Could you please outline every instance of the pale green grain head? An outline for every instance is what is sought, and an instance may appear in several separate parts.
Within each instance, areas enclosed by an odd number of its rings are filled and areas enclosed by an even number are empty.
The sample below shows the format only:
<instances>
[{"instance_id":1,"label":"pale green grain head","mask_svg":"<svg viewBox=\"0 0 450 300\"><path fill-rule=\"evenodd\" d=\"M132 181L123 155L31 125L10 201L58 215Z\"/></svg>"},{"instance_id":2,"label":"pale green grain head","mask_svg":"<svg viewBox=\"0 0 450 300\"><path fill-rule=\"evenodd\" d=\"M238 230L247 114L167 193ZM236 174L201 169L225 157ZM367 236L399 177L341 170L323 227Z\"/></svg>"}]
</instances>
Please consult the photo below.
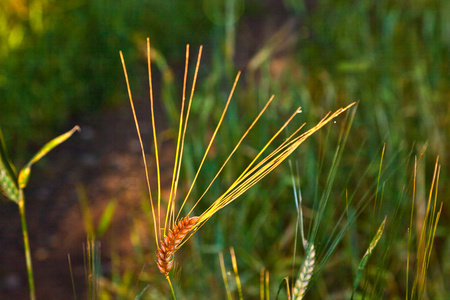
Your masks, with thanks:
<instances>
[{"instance_id":1,"label":"pale green grain head","mask_svg":"<svg viewBox=\"0 0 450 300\"><path fill-rule=\"evenodd\" d=\"M19 196L19 191L17 183L17 176L14 167L11 163L6 151L6 149L2 133L0 128L0 191L8 198L13 201L17 203Z\"/></svg>"}]
</instances>

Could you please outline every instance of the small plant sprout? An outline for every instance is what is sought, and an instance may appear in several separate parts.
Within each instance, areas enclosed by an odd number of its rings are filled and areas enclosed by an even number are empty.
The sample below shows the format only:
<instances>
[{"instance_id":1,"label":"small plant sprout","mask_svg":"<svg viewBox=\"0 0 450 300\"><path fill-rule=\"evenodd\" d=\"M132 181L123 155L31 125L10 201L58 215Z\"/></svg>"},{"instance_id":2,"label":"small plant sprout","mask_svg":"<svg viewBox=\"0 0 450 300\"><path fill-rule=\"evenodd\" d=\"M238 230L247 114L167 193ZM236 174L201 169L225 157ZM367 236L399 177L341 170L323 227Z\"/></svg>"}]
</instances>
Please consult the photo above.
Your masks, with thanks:
<instances>
[{"instance_id":1,"label":"small plant sprout","mask_svg":"<svg viewBox=\"0 0 450 300\"><path fill-rule=\"evenodd\" d=\"M21 222L25 253L30 294L30 300L36 300L30 247L25 212L25 199L23 189L27 186L31 170L32 165L38 161L50 151L57 146L66 140L76 131L81 130L77 125L74 128L52 140L43 146L22 169L17 177L16 169L9 159L1 130L0 131L0 191L9 199L18 205L21 218Z\"/></svg>"},{"instance_id":2,"label":"small plant sprout","mask_svg":"<svg viewBox=\"0 0 450 300\"><path fill-rule=\"evenodd\" d=\"M142 152L151 205L157 251L157 265L168 281L174 297L173 287L170 282L169 273L173 266L173 257L176 251L207 221L217 212L235 200L279 165L303 143L307 138L354 105L353 103L332 113L327 113L320 122L304 133L299 133L305 124L302 125L270 153L264 153L299 112L301 107L296 108L281 128L270 138L266 144L250 163L225 192L219 197L204 211L193 216L195 208L218 177L244 139L258 121L273 100L274 96L270 98L249 127L244 133L202 195L193 203L191 208L187 213L183 211L205 161L223 121L240 76L240 72L237 73L234 83L220 118L210 140L191 184L186 194L182 199L178 199L178 188L185 138L202 52L202 46L199 50L192 86L189 98L186 104L186 92L189 57L189 44L186 48L186 56L180 116L172 181L169 199L164 203L167 203L166 209L162 209L158 145L157 141L154 114L154 106L151 69L151 50L149 38L147 41L147 55L152 125L153 125L153 136L155 148L156 170L158 182L157 191L157 200L153 201L144 149L134 106L126 67L122 52L120 52L131 107Z\"/></svg>"}]
</instances>

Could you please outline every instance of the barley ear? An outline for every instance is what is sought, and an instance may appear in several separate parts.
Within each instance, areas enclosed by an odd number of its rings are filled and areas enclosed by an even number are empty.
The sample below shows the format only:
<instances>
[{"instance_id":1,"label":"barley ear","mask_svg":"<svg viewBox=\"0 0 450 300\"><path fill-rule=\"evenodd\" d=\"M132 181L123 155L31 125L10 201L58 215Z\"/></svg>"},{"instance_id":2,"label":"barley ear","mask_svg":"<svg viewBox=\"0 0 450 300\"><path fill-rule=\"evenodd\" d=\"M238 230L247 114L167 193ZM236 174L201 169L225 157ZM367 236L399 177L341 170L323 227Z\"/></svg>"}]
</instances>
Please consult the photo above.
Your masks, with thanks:
<instances>
[{"instance_id":1,"label":"barley ear","mask_svg":"<svg viewBox=\"0 0 450 300\"><path fill-rule=\"evenodd\" d=\"M167 276L169 272L173 267L173 256L175 252L185 237L194 227L197 223L199 217L185 217L178 222L174 227L173 230L169 230L168 234L163 237L160 242L159 247L157 254L157 263L159 271Z\"/></svg>"},{"instance_id":2,"label":"barley ear","mask_svg":"<svg viewBox=\"0 0 450 300\"><path fill-rule=\"evenodd\" d=\"M316 255L315 251L314 244L311 243L307 248L308 250L307 254L302 265L301 271L295 285L293 292L293 300L301 300L306 292L309 283L312 276L315 264L315 255Z\"/></svg>"}]
</instances>

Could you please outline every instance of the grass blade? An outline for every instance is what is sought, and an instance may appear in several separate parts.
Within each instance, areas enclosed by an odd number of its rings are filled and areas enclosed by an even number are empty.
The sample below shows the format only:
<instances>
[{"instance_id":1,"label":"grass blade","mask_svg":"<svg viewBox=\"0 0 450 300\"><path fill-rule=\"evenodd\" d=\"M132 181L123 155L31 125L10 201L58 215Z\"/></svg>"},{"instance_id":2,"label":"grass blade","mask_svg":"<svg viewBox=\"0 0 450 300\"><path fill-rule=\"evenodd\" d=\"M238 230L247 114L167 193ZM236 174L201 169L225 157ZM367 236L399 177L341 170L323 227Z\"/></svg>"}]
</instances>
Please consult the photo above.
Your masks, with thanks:
<instances>
[{"instance_id":1,"label":"grass blade","mask_svg":"<svg viewBox=\"0 0 450 300\"><path fill-rule=\"evenodd\" d=\"M442 212L442 202L438 211L436 214L437 204L437 199L438 187L440 176L440 170L439 157L437 157L435 164L434 172L428 197L425 214L421 227L417 227L417 231L420 230L420 235L418 235L418 243L416 253L417 258L415 274L411 292L411 299L418 298L423 298L425 293L427 280L427 271L429 266L429 262L435 237L437 225Z\"/></svg>"},{"instance_id":2,"label":"grass blade","mask_svg":"<svg viewBox=\"0 0 450 300\"><path fill-rule=\"evenodd\" d=\"M74 300L77 300L75 285L74 280L73 272L70 256L70 254L68 254L67 257L68 257L68 261L70 274L72 287L74 296Z\"/></svg>"},{"instance_id":3,"label":"grass blade","mask_svg":"<svg viewBox=\"0 0 450 300\"><path fill-rule=\"evenodd\" d=\"M232 300L231 292L229 286L226 273L225 265L224 261L223 254L221 251L219 254L220 265L223 279L225 287L225 289L227 294L227 298L228 300Z\"/></svg>"},{"instance_id":4,"label":"grass blade","mask_svg":"<svg viewBox=\"0 0 450 300\"><path fill-rule=\"evenodd\" d=\"M242 286L241 283L238 270L236 258L235 252L233 246L232 248L231 246L230 251L232 262L233 270L234 270L237 287L239 296L239 299L242 300L243 298Z\"/></svg>"},{"instance_id":5,"label":"grass blade","mask_svg":"<svg viewBox=\"0 0 450 300\"><path fill-rule=\"evenodd\" d=\"M99 222L97 230L97 234L96 234L98 238L102 237L103 235L109 227L111 223L116 207L117 201L115 200L116 201L109 202L102 215Z\"/></svg>"},{"instance_id":6,"label":"grass blade","mask_svg":"<svg viewBox=\"0 0 450 300\"><path fill-rule=\"evenodd\" d=\"M360 262L356 276L354 281L353 288L352 299L360 280L360 278L365 267L375 247L380 239L385 227L386 217L385 217L377 232L369 245L369 246Z\"/></svg>"},{"instance_id":7,"label":"grass blade","mask_svg":"<svg viewBox=\"0 0 450 300\"><path fill-rule=\"evenodd\" d=\"M135 298L135 300L139 300L143 295L148 288L149 288L150 284L148 284Z\"/></svg>"},{"instance_id":8,"label":"grass blade","mask_svg":"<svg viewBox=\"0 0 450 300\"><path fill-rule=\"evenodd\" d=\"M263 268L261 268L260 275L260 300L264 300L264 281L265 269Z\"/></svg>"},{"instance_id":9,"label":"grass blade","mask_svg":"<svg viewBox=\"0 0 450 300\"><path fill-rule=\"evenodd\" d=\"M79 126L75 126L69 131L55 138L43 146L33 157L19 173L18 184L20 188L25 188L28 182L31 170L31 166L45 155L54 148L65 141L70 137L71 137L74 132L80 130Z\"/></svg>"}]
</instances>

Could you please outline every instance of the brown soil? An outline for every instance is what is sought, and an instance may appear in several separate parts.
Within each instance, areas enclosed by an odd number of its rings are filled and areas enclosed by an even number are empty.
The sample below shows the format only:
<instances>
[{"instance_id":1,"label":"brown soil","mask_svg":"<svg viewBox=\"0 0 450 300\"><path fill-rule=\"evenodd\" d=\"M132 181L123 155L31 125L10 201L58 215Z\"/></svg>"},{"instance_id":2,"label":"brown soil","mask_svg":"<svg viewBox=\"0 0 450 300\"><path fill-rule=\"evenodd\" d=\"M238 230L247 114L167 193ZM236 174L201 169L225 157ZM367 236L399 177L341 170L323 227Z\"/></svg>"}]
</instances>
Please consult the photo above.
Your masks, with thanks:
<instances>
[{"instance_id":1,"label":"brown soil","mask_svg":"<svg viewBox=\"0 0 450 300\"><path fill-rule=\"evenodd\" d=\"M29 186L25 190L27 217L38 299L64 299L73 295L67 256L70 253L78 298L86 291L84 275L83 246L86 242L86 234L79 202L79 189L83 188L92 211L93 218L97 223L107 204L114 199L118 199L110 234L114 236L115 250L119 253L130 252L129 233L130 220L137 216L143 217L139 207L143 197L148 197L146 190L145 174L138 140L129 106L124 105L116 110L100 115L87 116L80 122L81 132L48 154L47 158L33 168ZM28 299L28 286L24 259L19 216L17 206L13 203L6 204L2 203L0 223L0 256L2 262L0 266L0 299ZM141 128L147 149L151 148L151 131L149 110L143 99L137 106L141 121ZM101 241L102 262L107 270L109 252L108 235ZM157 126L164 129L163 112L158 106ZM171 169L169 161L162 161L162 169L167 170ZM164 151L171 151L167 142L164 146ZM153 169L151 159L148 158L149 169ZM163 183L171 179L163 174Z\"/></svg>"}]
</instances>

